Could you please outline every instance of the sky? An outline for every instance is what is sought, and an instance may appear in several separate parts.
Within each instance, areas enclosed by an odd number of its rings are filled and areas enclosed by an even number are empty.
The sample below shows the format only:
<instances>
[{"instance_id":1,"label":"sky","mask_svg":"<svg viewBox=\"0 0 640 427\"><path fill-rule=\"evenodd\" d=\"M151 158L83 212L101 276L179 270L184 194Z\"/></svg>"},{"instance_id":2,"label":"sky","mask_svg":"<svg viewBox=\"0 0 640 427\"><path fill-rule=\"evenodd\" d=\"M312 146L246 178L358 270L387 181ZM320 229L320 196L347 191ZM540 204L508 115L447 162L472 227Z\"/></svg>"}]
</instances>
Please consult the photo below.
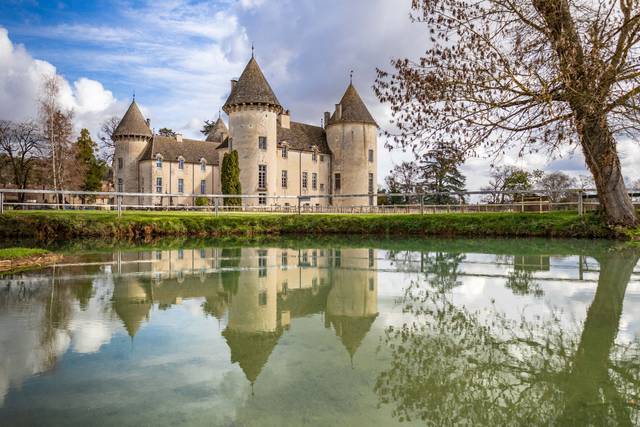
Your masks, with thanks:
<instances>
[{"instance_id":1,"label":"sky","mask_svg":"<svg viewBox=\"0 0 640 427\"><path fill-rule=\"evenodd\" d=\"M56 73L64 79L60 102L74 111L76 128L87 127L96 140L101 123L110 117L122 115L134 95L154 129L168 127L189 137L197 137L204 120L216 118L229 92L231 79L239 76L250 57L252 43L258 61L283 106L291 111L293 120L319 125L324 111L332 111L348 85L350 71L354 70L354 83L381 128L391 130L389 105L380 105L372 90L377 67L389 70L391 59L399 57L417 58L426 48L428 30L421 24L412 24L409 19L410 0L155 0L132 1L116 0L82 1L0 0L0 119L19 120L36 116L38 93L44 75ZM559 159L540 154L520 158L511 152L499 159L477 158L468 160L463 167L469 190L477 190L489 181L490 164L507 164L534 169L563 170L576 177L586 173L582 156L566 150ZM398 150L389 151L384 148L385 138L379 137L379 184L393 166L412 157ZM623 172L631 179L639 178L640 145L624 142L621 146Z\"/></svg>"}]
</instances>

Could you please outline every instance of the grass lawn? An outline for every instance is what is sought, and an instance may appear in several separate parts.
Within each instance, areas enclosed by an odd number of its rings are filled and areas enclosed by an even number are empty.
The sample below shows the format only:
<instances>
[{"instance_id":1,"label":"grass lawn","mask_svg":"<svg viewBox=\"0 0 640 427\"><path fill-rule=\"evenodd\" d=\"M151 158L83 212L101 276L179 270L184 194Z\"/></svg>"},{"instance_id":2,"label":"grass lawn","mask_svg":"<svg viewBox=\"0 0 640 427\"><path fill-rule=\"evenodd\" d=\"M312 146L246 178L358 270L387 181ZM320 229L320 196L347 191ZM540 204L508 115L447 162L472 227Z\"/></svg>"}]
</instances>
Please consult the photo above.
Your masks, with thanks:
<instances>
[{"instance_id":1,"label":"grass lawn","mask_svg":"<svg viewBox=\"0 0 640 427\"><path fill-rule=\"evenodd\" d=\"M158 236L247 237L279 235L320 235L409 236L414 237L437 236L504 237L629 238L640 234L637 230L613 230L604 224L596 213L589 213L581 218L574 212L528 213L478 213L420 214L303 214L251 213L222 213L217 216L210 212L170 211L127 211L119 218L115 212L105 211L10 211L0 216L0 236L9 237L47 239L61 239L89 237L122 239L145 238Z\"/></svg>"},{"instance_id":2,"label":"grass lawn","mask_svg":"<svg viewBox=\"0 0 640 427\"><path fill-rule=\"evenodd\" d=\"M36 256L44 255L49 253L49 251L43 249L33 248L14 247L8 248L0 249L0 260L12 260L29 257Z\"/></svg>"}]
</instances>

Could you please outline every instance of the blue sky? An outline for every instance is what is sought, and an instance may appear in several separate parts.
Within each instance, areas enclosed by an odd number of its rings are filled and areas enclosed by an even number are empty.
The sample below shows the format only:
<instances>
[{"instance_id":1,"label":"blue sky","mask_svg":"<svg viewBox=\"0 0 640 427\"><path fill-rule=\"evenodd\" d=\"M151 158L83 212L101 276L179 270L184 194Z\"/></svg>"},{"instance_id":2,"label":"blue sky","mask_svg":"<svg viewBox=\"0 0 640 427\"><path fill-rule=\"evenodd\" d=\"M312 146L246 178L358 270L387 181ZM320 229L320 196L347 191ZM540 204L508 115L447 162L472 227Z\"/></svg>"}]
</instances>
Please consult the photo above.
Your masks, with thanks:
<instances>
[{"instance_id":1,"label":"blue sky","mask_svg":"<svg viewBox=\"0 0 640 427\"><path fill-rule=\"evenodd\" d=\"M0 118L19 119L37 114L37 89L41 73L59 73L64 79L66 86L62 96L66 105L75 110L77 127L88 127L95 137L101 123L111 116L123 114L135 90L137 100L155 128L169 127L195 138L203 121L215 117L229 92L229 80L239 75L251 54L251 43L255 44L257 58L282 104L292 112L292 119L319 125L323 112L331 110L346 89L350 69L355 71L354 82L378 123L388 128L389 108L377 102L372 90L376 67L388 68L393 57L418 57L426 45L426 27L408 21L410 0L230 0L207 1L187 0L126 1L122 0L82 1L0 0ZM568 169L577 175L584 172L581 156L567 157L555 162L543 155L530 156L523 160L508 154L501 162L534 168ZM470 190L487 183L490 160L473 158L465 166ZM379 183L393 165L410 157L400 152L382 153L384 140L380 138ZM630 147L628 159L640 159L640 149Z\"/></svg>"}]
</instances>

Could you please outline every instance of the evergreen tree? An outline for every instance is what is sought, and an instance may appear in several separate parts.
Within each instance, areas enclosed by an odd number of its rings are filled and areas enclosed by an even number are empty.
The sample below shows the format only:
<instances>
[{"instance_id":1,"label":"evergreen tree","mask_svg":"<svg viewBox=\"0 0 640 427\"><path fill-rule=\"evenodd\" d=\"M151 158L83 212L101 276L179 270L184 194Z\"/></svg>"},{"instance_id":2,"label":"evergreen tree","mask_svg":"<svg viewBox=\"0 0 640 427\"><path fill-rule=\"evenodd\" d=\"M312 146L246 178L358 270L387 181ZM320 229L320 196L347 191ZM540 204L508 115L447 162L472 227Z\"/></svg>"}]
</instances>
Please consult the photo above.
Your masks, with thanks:
<instances>
[{"instance_id":1,"label":"evergreen tree","mask_svg":"<svg viewBox=\"0 0 640 427\"><path fill-rule=\"evenodd\" d=\"M430 150L419 159L419 164L422 177L421 187L424 192L431 193L462 193L465 189L466 179L459 169L464 160L462 156L451 146L443 144L438 144L435 148ZM426 197L425 202L432 204L452 204L459 203L460 199L450 195L442 194L434 194Z\"/></svg>"},{"instance_id":2,"label":"evergreen tree","mask_svg":"<svg viewBox=\"0 0 640 427\"><path fill-rule=\"evenodd\" d=\"M95 151L98 145L92 140L88 130L83 128L76 142L76 158L79 168L83 174L81 186L81 191L100 191L102 180L107 168L103 160L98 160L95 155Z\"/></svg>"},{"instance_id":3,"label":"evergreen tree","mask_svg":"<svg viewBox=\"0 0 640 427\"><path fill-rule=\"evenodd\" d=\"M239 175L240 172L238 154L236 150L234 150L229 153L224 153L221 172L221 182L223 195L238 195L242 193ZM225 205L230 206L238 206L242 203L240 198L225 198Z\"/></svg>"}]
</instances>

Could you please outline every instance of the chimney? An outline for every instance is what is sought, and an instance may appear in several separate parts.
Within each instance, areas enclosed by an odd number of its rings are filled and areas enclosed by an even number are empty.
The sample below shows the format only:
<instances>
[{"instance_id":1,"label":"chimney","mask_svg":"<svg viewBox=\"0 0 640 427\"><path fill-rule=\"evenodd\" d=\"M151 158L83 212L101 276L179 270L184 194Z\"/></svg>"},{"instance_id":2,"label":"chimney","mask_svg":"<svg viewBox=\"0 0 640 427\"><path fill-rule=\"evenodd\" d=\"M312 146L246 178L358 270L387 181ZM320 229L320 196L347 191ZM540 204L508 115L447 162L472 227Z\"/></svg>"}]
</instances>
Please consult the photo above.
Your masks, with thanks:
<instances>
[{"instance_id":1,"label":"chimney","mask_svg":"<svg viewBox=\"0 0 640 427\"><path fill-rule=\"evenodd\" d=\"M238 82L238 80L236 79L232 79L231 82L231 90L233 91L235 88Z\"/></svg>"},{"instance_id":2,"label":"chimney","mask_svg":"<svg viewBox=\"0 0 640 427\"><path fill-rule=\"evenodd\" d=\"M150 127L150 119L148 118L147 117L146 122L147 126Z\"/></svg>"},{"instance_id":3,"label":"chimney","mask_svg":"<svg viewBox=\"0 0 640 427\"><path fill-rule=\"evenodd\" d=\"M280 124L283 129L290 129L290 119L289 110L285 110L280 116Z\"/></svg>"},{"instance_id":4,"label":"chimney","mask_svg":"<svg viewBox=\"0 0 640 427\"><path fill-rule=\"evenodd\" d=\"M337 104L335 105L336 109L335 112L335 116L336 120L341 120L342 118L342 108L341 104Z\"/></svg>"},{"instance_id":5,"label":"chimney","mask_svg":"<svg viewBox=\"0 0 640 427\"><path fill-rule=\"evenodd\" d=\"M176 141L179 142L183 142L183 138L182 134L177 133L176 136Z\"/></svg>"},{"instance_id":6,"label":"chimney","mask_svg":"<svg viewBox=\"0 0 640 427\"><path fill-rule=\"evenodd\" d=\"M324 112L324 127L326 128L327 124L328 125L330 118L330 112Z\"/></svg>"}]
</instances>

